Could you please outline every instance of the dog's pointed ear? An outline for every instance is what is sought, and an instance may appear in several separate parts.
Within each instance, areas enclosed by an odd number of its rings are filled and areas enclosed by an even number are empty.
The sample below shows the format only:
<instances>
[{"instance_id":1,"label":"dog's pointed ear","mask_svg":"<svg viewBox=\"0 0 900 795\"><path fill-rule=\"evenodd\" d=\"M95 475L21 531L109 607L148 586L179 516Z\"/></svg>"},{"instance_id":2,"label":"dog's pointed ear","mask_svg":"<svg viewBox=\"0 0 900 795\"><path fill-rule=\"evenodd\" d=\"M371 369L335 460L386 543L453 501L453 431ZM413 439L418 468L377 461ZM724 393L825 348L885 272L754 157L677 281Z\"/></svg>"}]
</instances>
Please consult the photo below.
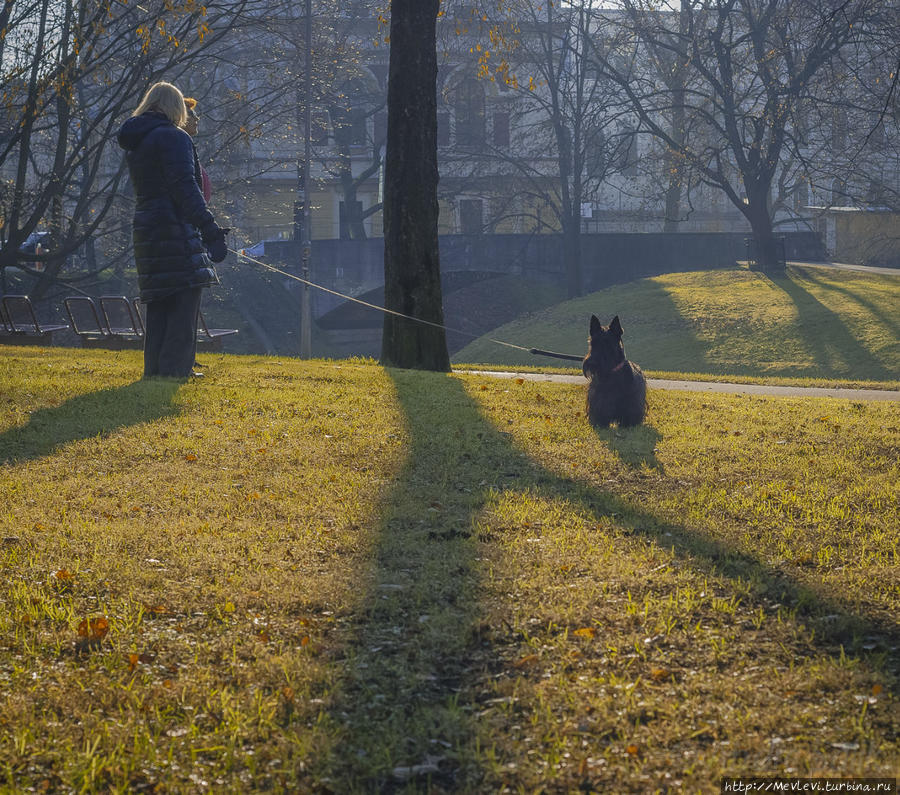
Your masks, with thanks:
<instances>
[{"instance_id":1,"label":"dog's pointed ear","mask_svg":"<svg viewBox=\"0 0 900 795\"><path fill-rule=\"evenodd\" d=\"M602 328L601 322L599 320L596 316L592 314L590 321L590 325L589 330L591 335L599 332Z\"/></svg>"},{"instance_id":2,"label":"dog's pointed ear","mask_svg":"<svg viewBox=\"0 0 900 795\"><path fill-rule=\"evenodd\" d=\"M609 328L610 332L614 334L619 337L621 337L623 333L623 330L618 316L615 316L611 322Z\"/></svg>"}]
</instances>

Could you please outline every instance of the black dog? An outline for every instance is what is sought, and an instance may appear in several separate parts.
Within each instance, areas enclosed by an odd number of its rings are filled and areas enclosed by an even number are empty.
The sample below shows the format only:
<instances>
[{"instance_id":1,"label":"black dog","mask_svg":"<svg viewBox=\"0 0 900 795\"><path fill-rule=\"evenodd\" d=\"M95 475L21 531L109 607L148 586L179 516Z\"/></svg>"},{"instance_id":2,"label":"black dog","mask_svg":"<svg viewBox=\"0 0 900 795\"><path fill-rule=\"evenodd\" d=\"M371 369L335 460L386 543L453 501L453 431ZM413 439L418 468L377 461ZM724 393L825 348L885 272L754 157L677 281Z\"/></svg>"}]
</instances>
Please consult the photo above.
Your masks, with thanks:
<instances>
[{"instance_id":1,"label":"black dog","mask_svg":"<svg viewBox=\"0 0 900 795\"><path fill-rule=\"evenodd\" d=\"M644 419L646 408L646 379L639 367L625 358L622 340L623 332L618 316L614 317L608 328L603 327L597 317L592 314L590 324L589 351L583 362L583 374L591 381L588 388L586 413L593 426L607 427L614 421L620 426L632 426L640 424Z\"/></svg>"}]
</instances>

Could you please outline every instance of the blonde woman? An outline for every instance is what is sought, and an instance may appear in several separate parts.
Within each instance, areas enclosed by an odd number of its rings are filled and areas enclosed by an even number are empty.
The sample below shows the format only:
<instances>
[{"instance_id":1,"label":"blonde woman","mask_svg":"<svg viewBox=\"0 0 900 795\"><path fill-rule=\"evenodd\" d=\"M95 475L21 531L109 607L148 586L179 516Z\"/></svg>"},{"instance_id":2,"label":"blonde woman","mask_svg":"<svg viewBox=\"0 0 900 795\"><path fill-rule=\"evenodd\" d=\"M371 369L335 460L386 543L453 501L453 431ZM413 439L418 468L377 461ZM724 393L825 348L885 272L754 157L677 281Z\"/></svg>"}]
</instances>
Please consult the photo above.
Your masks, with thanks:
<instances>
[{"instance_id":1,"label":"blonde woman","mask_svg":"<svg viewBox=\"0 0 900 795\"><path fill-rule=\"evenodd\" d=\"M124 150L136 202L133 223L133 240L141 300L146 303L146 329L144 349L144 377L163 376L184 378L191 375L196 349L196 331L202 288L215 282L215 274L210 263L223 261L227 253L225 237L228 230L218 226L207 206L197 181L191 136L181 128L188 117L182 92L172 84L161 82L151 86L130 118L122 125L118 137L119 144Z\"/></svg>"}]
</instances>

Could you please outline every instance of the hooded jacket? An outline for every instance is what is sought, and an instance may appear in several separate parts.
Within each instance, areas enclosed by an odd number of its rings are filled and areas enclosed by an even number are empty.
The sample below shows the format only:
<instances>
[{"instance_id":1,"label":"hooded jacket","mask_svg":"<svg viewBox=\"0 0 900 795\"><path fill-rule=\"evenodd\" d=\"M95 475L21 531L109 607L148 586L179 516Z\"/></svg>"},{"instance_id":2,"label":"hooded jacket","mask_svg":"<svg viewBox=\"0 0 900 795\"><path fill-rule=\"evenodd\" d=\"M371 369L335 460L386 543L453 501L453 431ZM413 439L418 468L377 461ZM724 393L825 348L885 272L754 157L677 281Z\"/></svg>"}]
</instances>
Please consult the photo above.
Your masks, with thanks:
<instances>
[{"instance_id":1,"label":"hooded jacket","mask_svg":"<svg viewBox=\"0 0 900 795\"><path fill-rule=\"evenodd\" d=\"M216 280L202 241L200 230L213 230L217 228L196 180L193 145L189 134L176 127L164 114L150 111L126 120L119 131L118 142L124 150L136 201L133 225L133 239L141 301L148 301L161 298L183 289L207 286Z\"/></svg>"}]
</instances>

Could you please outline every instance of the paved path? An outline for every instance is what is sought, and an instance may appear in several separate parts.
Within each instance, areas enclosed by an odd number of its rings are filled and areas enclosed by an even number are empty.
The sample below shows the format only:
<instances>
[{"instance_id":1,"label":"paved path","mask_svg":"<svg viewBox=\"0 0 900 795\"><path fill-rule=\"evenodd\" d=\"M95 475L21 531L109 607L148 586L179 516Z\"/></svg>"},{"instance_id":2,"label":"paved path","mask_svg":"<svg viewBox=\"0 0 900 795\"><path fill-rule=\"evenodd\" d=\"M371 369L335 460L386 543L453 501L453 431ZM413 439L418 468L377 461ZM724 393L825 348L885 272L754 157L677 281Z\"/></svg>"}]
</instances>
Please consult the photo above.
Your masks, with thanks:
<instances>
[{"instance_id":1,"label":"paved path","mask_svg":"<svg viewBox=\"0 0 900 795\"><path fill-rule=\"evenodd\" d=\"M700 392L709 392L792 397L826 397L867 401L891 401L900 402L900 391L881 390L782 386L717 382L648 379L648 386L652 389L667 389ZM484 370L459 370L459 372L498 378L520 378L531 381L547 381L560 383L586 384L586 379L580 375L526 373Z\"/></svg>"},{"instance_id":2,"label":"paved path","mask_svg":"<svg viewBox=\"0 0 900 795\"><path fill-rule=\"evenodd\" d=\"M792 261L788 260L787 265L791 266L808 267L829 268L869 273L874 273L888 275L900 276L900 268L893 268L850 264L831 262L814 262Z\"/></svg>"}]
</instances>

